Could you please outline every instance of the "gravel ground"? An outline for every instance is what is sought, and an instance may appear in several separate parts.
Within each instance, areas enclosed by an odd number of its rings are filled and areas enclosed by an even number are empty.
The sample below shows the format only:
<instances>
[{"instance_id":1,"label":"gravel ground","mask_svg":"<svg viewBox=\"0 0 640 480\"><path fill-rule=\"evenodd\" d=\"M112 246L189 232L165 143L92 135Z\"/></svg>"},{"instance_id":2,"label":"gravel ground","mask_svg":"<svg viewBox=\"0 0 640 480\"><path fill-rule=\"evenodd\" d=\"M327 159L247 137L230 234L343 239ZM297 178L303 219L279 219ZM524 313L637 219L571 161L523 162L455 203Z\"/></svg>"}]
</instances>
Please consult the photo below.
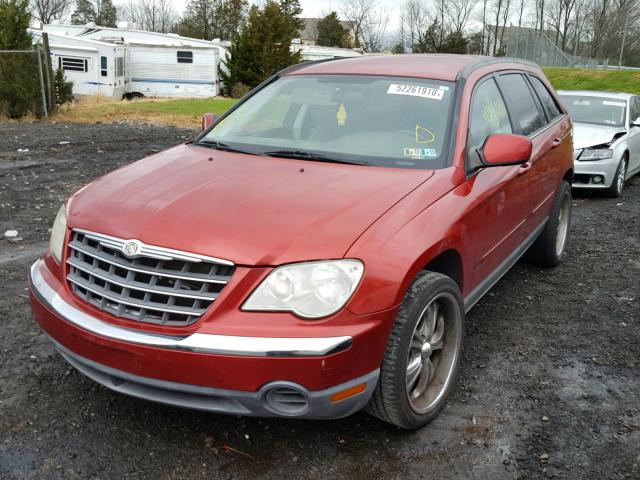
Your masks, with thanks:
<instances>
[{"instance_id":1,"label":"gravel ground","mask_svg":"<svg viewBox=\"0 0 640 480\"><path fill-rule=\"evenodd\" d=\"M468 315L465 348L460 376L447 408L431 425L417 432L400 431L361 413L343 420L319 422L229 417L172 408L118 395L88 380L67 365L31 319L26 288L28 267L45 248L50 225L63 199L94 177L194 136L195 131L153 126L109 125L74 126L43 124L0 124L0 234L7 229L17 229L22 240L16 243L0 241L0 478L292 478L355 478L525 479L542 478L601 479L640 478L640 178L632 179L620 201L583 194L574 199L574 213L565 263L549 271L520 262Z\"/></svg>"}]
</instances>

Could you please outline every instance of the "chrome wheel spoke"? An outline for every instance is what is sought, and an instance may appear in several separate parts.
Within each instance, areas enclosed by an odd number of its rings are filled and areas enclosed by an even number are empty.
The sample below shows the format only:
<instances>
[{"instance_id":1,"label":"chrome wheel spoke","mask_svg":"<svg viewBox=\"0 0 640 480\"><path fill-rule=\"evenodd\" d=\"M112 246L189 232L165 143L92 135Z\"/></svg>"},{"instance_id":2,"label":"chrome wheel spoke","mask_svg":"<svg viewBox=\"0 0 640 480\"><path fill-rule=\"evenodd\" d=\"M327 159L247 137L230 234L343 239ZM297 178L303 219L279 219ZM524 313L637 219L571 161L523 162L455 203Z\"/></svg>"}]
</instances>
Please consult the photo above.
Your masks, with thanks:
<instances>
[{"instance_id":1,"label":"chrome wheel spoke","mask_svg":"<svg viewBox=\"0 0 640 480\"><path fill-rule=\"evenodd\" d=\"M437 320L436 326L429 340L432 350L436 350L435 345L438 344L442 344L444 333L444 320L443 316L439 316Z\"/></svg>"},{"instance_id":2,"label":"chrome wheel spoke","mask_svg":"<svg viewBox=\"0 0 640 480\"><path fill-rule=\"evenodd\" d=\"M407 367L406 378L406 382L407 390L409 393L415 385L421 371L422 365L423 363L420 355L418 355L412 359Z\"/></svg>"},{"instance_id":3,"label":"chrome wheel spoke","mask_svg":"<svg viewBox=\"0 0 640 480\"><path fill-rule=\"evenodd\" d=\"M439 341L435 343L431 343L431 347L432 351L435 351L440 350L443 348L444 344L443 340L441 338Z\"/></svg>"},{"instance_id":4,"label":"chrome wheel spoke","mask_svg":"<svg viewBox=\"0 0 640 480\"><path fill-rule=\"evenodd\" d=\"M428 386L432 376L432 363L430 359L425 359L422 363L421 369L419 371L419 375L418 380L412 393L411 393L414 398L420 397L426 390Z\"/></svg>"},{"instance_id":5,"label":"chrome wheel spoke","mask_svg":"<svg viewBox=\"0 0 640 480\"><path fill-rule=\"evenodd\" d=\"M411 341L410 345L410 349L414 350L418 350L420 352L424 343L424 339L418 338L415 334Z\"/></svg>"}]
</instances>

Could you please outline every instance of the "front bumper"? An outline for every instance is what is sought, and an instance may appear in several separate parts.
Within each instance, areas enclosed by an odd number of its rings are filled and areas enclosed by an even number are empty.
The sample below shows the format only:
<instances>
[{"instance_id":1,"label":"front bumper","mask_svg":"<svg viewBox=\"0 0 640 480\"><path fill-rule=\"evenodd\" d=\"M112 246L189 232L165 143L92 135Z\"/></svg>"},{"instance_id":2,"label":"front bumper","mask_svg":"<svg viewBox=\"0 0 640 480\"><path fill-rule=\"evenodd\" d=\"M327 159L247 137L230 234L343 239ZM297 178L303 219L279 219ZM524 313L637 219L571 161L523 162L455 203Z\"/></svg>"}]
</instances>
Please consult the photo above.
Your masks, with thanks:
<instances>
[{"instance_id":1,"label":"front bumper","mask_svg":"<svg viewBox=\"0 0 640 480\"><path fill-rule=\"evenodd\" d=\"M379 338L382 317L373 322L368 330L359 330L356 336L298 337L271 338L216 335L195 332L187 336L158 335L124 328L103 321L80 308L62 285L48 269L44 261L38 260L31 268L30 285L34 317L67 361L85 375L113 390L137 397L177 406L230 414L306 418L340 418L351 414L364 407L373 393L379 373L379 360L370 355L380 348L371 344L371 338ZM346 390L358 391L351 396L338 400L331 397ZM291 405L280 402L282 398L291 401Z\"/></svg>"},{"instance_id":2,"label":"front bumper","mask_svg":"<svg viewBox=\"0 0 640 480\"><path fill-rule=\"evenodd\" d=\"M584 161L574 160L574 180L572 186L574 188L603 189L609 188L615 180L617 169L620 160L615 154L612 158L604 160L590 161ZM603 177L602 183L594 183L593 180L597 176Z\"/></svg>"}]
</instances>

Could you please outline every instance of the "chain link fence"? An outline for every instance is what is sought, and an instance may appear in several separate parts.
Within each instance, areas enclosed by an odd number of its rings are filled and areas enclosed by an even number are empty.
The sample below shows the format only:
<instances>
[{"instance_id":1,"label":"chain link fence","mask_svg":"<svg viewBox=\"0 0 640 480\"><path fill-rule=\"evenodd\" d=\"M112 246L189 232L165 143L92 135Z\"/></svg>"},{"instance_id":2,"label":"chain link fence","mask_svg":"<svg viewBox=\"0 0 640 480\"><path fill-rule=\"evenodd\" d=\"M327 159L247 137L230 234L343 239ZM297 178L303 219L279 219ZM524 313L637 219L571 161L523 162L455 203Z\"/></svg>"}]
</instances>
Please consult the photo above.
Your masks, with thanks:
<instances>
[{"instance_id":1,"label":"chain link fence","mask_svg":"<svg viewBox=\"0 0 640 480\"><path fill-rule=\"evenodd\" d=\"M43 57L43 50L40 45L36 45L33 50L0 50L0 116L11 118L20 118L30 114L40 117L47 117L50 109L50 103L49 94L53 79Z\"/></svg>"},{"instance_id":2,"label":"chain link fence","mask_svg":"<svg viewBox=\"0 0 640 480\"><path fill-rule=\"evenodd\" d=\"M542 66L551 67L572 67L595 68L602 66L606 67L606 61L599 65L598 59L573 55L564 51L555 44L545 33L528 28L510 27L505 29L502 46L506 55L510 57L520 58L532 61Z\"/></svg>"}]
</instances>

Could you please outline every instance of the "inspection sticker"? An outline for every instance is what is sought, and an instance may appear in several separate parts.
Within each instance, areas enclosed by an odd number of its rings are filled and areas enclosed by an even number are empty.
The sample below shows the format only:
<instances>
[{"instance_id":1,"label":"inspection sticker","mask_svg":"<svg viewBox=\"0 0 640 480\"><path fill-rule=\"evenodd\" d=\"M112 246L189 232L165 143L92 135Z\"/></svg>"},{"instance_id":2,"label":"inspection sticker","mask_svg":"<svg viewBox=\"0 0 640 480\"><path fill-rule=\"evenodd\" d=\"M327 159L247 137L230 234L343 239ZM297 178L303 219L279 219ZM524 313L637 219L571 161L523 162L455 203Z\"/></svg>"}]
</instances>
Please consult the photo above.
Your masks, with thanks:
<instances>
[{"instance_id":1,"label":"inspection sticker","mask_svg":"<svg viewBox=\"0 0 640 480\"><path fill-rule=\"evenodd\" d=\"M436 149L432 148L404 148L404 157L421 158L437 158Z\"/></svg>"},{"instance_id":2,"label":"inspection sticker","mask_svg":"<svg viewBox=\"0 0 640 480\"><path fill-rule=\"evenodd\" d=\"M614 106L625 107L626 105L626 103L624 102L610 101L605 100L601 103L604 105L610 106Z\"/></svg>"},{"instance_id":3,"label":"inspection sticker","mask_svg":"<svg viewBox=\"0 0 640 480\"><path fill-rule=\"evenodd\" d=\"M406 95L438 100L442 100L445 93L443 89L417 85L403 84L390 84L386 94Z\"/></svg>"}]
</instances>

